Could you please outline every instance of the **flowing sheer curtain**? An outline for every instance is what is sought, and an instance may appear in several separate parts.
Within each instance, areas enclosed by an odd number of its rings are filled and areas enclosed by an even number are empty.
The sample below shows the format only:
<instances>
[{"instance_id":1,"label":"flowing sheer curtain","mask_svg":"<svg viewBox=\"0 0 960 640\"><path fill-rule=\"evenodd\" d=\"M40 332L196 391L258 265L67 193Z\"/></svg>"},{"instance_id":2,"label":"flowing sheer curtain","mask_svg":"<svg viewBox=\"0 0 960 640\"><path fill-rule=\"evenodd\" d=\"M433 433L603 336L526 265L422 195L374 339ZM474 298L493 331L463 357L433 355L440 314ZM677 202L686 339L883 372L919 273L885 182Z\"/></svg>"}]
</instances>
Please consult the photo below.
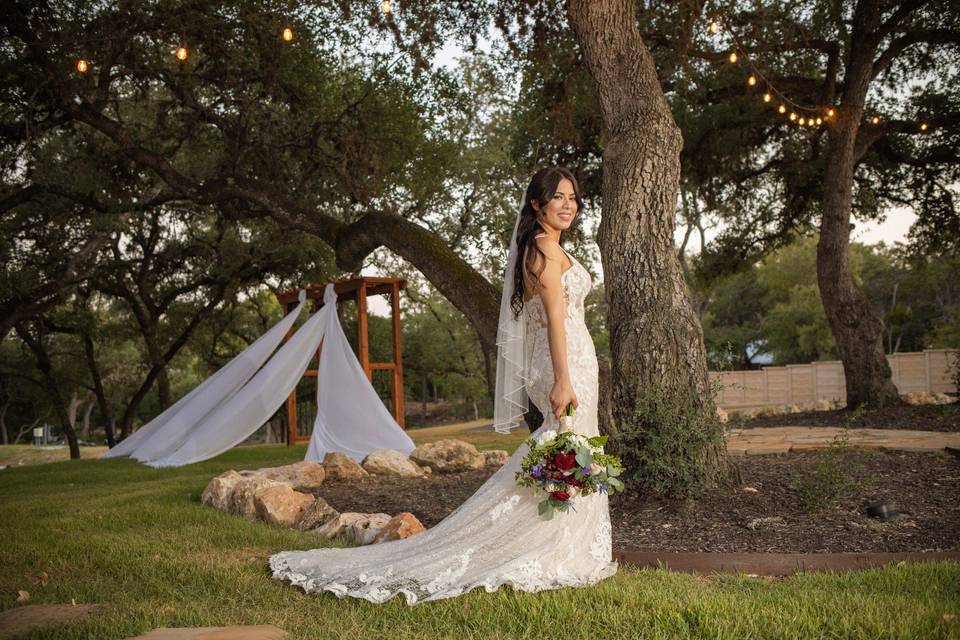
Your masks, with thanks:
<instances>
[{"instance_id":1,"label":"flowing sheer curtain","mask_svg":"<svg viewBox=\"0 0 960 640\"><path fill-rule=\"evenodd\" d=\"M211 458L235 446L247 438L269 419L288 397L302 377L309 361L319 345L331 315L336 316L336 296L332 284L328 284L324 293L324 306L312 316L240 390L220 405L198 425L189 431L176 449L164 456L147 462L148 466L159 467L181 466Z\"/></svg>"},{"instance_id":2,"label":"flowing sheer curtain","mask_svg":"<svg viewBox=\"0 0 960 640\"><path fill-rule=\"evenodd\" d=\"M305 305L305 291L301 291L298 306L246 349L173 405L104 454L103 458L130 456L142 462L157 459L169 454L182 444L187 433L245 385L275 350L297 319Z\"/></svg>"},{"instance_id":3,"label":"flowing sheer curtain","mask_svg":"<svg viewBox=\"0 0 960 640\"><path fill-rule=\"evenodd\" d=\"M332 313L323 340L318 370L317 399L317 414L305 460L320 462L328 452L338 451L345 453L359 462L375 448L393 449L407 455L415 448L415 444L395 420L375 391L350 346L336 313Z\"/></svg>"}]
</instances>

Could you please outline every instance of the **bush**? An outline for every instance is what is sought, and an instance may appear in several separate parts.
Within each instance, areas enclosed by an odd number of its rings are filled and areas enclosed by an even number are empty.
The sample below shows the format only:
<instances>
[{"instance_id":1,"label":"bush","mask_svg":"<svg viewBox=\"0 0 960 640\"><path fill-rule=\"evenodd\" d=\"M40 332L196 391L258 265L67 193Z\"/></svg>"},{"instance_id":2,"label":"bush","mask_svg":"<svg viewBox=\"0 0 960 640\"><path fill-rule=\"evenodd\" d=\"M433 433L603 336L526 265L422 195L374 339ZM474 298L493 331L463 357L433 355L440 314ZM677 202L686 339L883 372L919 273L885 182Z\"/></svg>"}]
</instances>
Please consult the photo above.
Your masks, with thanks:
<instances>
[{"instance_id":1,"label":"bush","mask_svg":"<svg viewBox=\"0 0 960 640\"><path fill-rule=\"evenodd\" d=\"M690 398L658 387L649 390L640 398L628 424L619 425L616 435L616 449L626 469L625 477L632 489L657 494L665 497L687 499L698 496L715 485L718 479L726 473L726 453L722 423L717 416L711 401L705 403L701 398Z\"/></svg>"},{"instance_id":2,"label":"bush","mask_svg":"<svg viewBox=\"0 0 960 640\"><path fill-rule=\"evenodd\" d=\"M805 466L801 472L801 476L793 485L795 490L799 493L804 509L810 512L831 507L854 487L850 473L859 468L860 464L854 458L852 449L849 444L849 426L860 420L865 412L865 406L862 402L847 418L842 432L833 438L827 449L823 451L816 462Z\"/></svg>"}]
</instances>

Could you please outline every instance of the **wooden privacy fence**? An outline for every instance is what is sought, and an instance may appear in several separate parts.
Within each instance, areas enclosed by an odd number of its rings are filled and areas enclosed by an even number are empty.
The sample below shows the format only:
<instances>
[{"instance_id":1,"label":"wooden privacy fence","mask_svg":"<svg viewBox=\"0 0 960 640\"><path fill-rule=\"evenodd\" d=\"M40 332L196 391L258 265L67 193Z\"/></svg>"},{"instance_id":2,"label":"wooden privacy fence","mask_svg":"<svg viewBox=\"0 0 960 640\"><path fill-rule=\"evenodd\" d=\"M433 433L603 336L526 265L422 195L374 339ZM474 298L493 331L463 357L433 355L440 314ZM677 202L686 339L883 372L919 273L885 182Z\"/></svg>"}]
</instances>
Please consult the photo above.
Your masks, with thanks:
<instances>
[{"instance_id":1,"label":"wooden privacy fence","mask_svg":"<svg viewBox=\"0 0 960 640\"><path fill-rule=\"evenodd\" d=\"M846 401L845 378L841 361L821 361L800 365L770 366L754 371L727 371L710 373L711 380L719 380L722 386L716 398L717 405L724 409L784 405L812 405L819 400ZM920 352L891 354L887 356L892 372L892 379L901 395L913 392L947 393L957 391L952 379L957 350L936 349Z\"/></svg>"}]
</instances>

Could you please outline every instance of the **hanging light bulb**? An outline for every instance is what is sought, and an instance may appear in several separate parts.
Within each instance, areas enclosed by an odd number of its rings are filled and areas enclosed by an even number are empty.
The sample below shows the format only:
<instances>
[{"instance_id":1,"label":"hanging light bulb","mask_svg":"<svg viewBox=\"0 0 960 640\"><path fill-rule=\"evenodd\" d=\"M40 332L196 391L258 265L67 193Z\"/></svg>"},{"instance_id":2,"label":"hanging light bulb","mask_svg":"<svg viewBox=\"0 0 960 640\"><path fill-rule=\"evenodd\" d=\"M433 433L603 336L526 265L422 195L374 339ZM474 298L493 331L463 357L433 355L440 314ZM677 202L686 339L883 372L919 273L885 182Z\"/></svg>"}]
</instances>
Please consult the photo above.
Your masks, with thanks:
<instances>
[{"instance_id":1,"label":"hanging light bulb","mask_svg":"<svg viewBox=\"0 0 960 640\"><path fill-rule=\"evenodd\" d=\"M391 0L382 0L380 5L380 9L383 14L388 15L392 13L393 9Z\"/></svg>"},{"instance_id":2,"label":"hanging light bulb","mask_svg":"<svg viewBox=\"0 0 960 640\"><path fill-rule=\"evenodd\" d=\"M786 108L784 104L780 104L778 108L778 112L782 114L786 112Z\"/></svg>"},{"instance_id":3,"label":"hanging light bulb","mask_svg":"<svg viewBox=\"0 0 960 640\"><path fill-rule=\"evenodd\" d=\"M763 99L764 102L767 103L771 102L772 98L772 96L769 92L764 94Z\"/></svg>"},{"instance_id":4,"label":"hanging light bulb","mask_svg":"<svg viewBox=\"0 0 960 640\"><path fill-rule=\"evenodd\" d=\"M293 40L294 36L293 30L289 27L284 27L281 34L282 39L286 42L290 42Z\"/></svg>"},{"instance_id":5,"label":"hanging light bulb","mask_svg":"<svg viewBox=\"0 0 960 640\"><path fill-rule=\"evenodd\" d=\"M789 118L791 121L795 121L797 118L797 114L793 112L791 112Z\"/></svg>"},{"instance_id":6,"label":"hanging light bulb","mask_svg":"<svg viewBox=\"0 0 960 640\"><path fill-rule=\"evenodd\" d=\"M188 55L187 49L183 46L180 46L176 51L176 56L179 61L184 61L187 59Z\"/></svg>"},{"instance_id":7,"label":"hanging light bulb","mask_svg":"<svg viewBox=\"0 0 960 640\"><path fill-rule=\"evenodd\" d=\"M730 53L729 57L729 61L732 63L736 63L738 60L738 55L736 51L734 51Z\"/></svg>"},{"instance_id":8,"label":"hanging light bulb","mask_svg":"<svg viewBox=\"0 0 960 640\"><path fill-rule=\"evenodd\" d=\"M76 64L76 68L79 73L85 73L89 70L89 65L86 60L81 58L77 60Z\"/></svg>"},{"instance_id":9,"label":"hanging light bulb","mask_svg":"<svg viewBox=\"0 0 960 640\"><path fill-rule=\"evenodd\" d=\"M716 34L719 30L719 25L717 21L712 21L709 26L708 31L712 34Z\"/></svg>"},{"instance_id":10,"label":"hanging light bulb","mask_svg":"<svg viewBox=\"0 0 960 640\"><path fill-rule=\"evenodd\" d=\"M822 123L822 118L818 117L816 119L816 123L817 125L821 125Z\"/></svg>"},{"instance_id":11,"label":"hanging light bulb","mask_svg":"<svg viewBox=\"0 0 960 640\"><path fill-rule=\"evenodd\" d=\"M829 108L827 111L827 117L833 117L835 113L834 109L833 108Z\"/></svg>"},{"instance_id":12,"label":"hanging light bulb","mask_svg":"<svg viewBox=\"0 0 960 640\"><path fill-rule=\"evenodd\" d=\"M798 122L800 126L805 125L806 121L804 117L800 117Z\"/></svg>"},{"instance_id":13,"label":"hanging light bulb","mask_svg":"<svg viewBox=\"0 0 960 640\"><path fill-rule=\"evenodd\" d=\"M921 123L920 128L921 131L926 131L928 128L928 124L926 123Z\"/></svg>"},{"instance_id":14,"label":"hanging light bulb","mask_svg":"<svg viewBox=\"0 0 960 640\"><path fill-rule=\"evenodd\" d=\"M875 125L879 124L880 120L879 116L876 116L876 115L871 118L871 122L874 126Z\"/></svg>"},{"instance_id":15,"label":"hanging light bulb","mask_svg":"<svg viewBox=\"0 0 960 640\"><path fill-rule=\"evenodd\" d=\"M815 124L814 120L815 119L811 118L809 119L808 120L808 126L813 127Z\"/></svg>"},{"instance_id":16,"label":"hanging light bulb","mask_svg":"<svg viewBox=\"0 0 960 640\"><path fill-rule=\"evenodd\" d=\"M748 85L751 86L755 86L757 82L756 78L752 73L748 78Z\"/></svg>"}]
</instances>

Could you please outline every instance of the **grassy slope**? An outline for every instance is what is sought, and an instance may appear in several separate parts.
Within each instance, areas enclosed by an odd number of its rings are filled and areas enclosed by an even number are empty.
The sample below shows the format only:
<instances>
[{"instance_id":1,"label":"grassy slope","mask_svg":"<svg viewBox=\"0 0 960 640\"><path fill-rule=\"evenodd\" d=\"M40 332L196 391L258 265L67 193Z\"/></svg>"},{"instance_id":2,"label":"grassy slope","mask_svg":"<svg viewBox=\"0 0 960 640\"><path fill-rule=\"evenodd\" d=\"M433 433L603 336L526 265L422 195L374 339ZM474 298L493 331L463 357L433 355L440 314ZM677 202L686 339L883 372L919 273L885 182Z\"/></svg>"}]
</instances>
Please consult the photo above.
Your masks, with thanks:
<instances>
[{"instance_id":1,"label":"grassy slope","mask_svg":"<svg viewBox=\"0 0 960 640\"><path fill-rule=\"evenodd\" d=\"M270 552L319 546L309 535L242 519L200 506L199 495L210 478L225 470L279 465L302 459L304 447L265 446L235 449L211 461L176 469L153 470L128 460L62 462L0 471L0 610L14 607L17 590L29 590L32 602L105 603L109 608L85 621L31 634L31 638L127 638L157 627L274 623L290 632L290 638L538 638L561 634L566 637L619 638L919 638L958 637L958 622L944 622L943 614L960 613L960 566L946 563L906 566L837 575L808 573L773 583L735 575L706 580L693 576L622 567L619 573L592 589L567 589L530 594L504 588L491 595L477 590L458 598L408 607L400 597L382 605L326 594L308 595L269 576L266 560ZM410 433L418 440L444 434L424 429ZM42 570L50 576L44 587L32 583ZM511 452L523 435L509 438Z\"/></svg>"}]
</instances>

